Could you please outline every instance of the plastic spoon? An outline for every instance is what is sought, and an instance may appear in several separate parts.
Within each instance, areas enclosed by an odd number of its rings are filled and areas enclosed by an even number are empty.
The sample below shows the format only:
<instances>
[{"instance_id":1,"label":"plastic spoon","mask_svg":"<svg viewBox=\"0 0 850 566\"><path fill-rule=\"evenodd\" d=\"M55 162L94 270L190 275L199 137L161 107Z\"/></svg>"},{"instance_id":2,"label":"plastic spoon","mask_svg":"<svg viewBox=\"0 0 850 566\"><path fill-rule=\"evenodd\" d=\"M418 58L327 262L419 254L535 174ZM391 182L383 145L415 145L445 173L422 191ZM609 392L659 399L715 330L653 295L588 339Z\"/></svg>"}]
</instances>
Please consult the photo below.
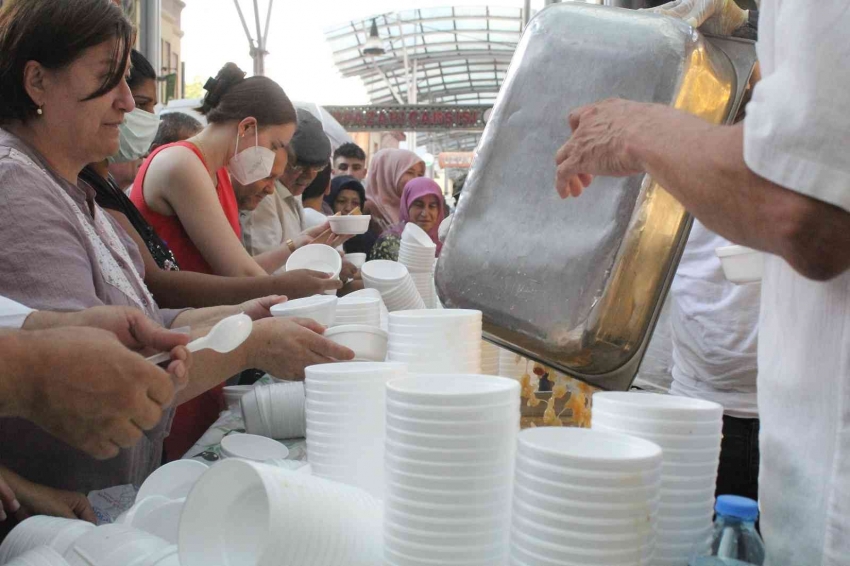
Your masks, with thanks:
<instances>
[{"instance_id":1,"label":"plastic spoon","mask_svg":"<svg viewBox=\"0 0 850 566\"><path fill-rule=\"evenodd\" d=\"M213 326L207 335L194 340L186 346L189 351L194 352L204 349L211 349L220 353L227 353L237 348L248 338L252 329L252 319L243 312L223 319ZM147 358L152 363L159 364L170 360L170 352L164 352Z\"/></svg>"}]
</instances>

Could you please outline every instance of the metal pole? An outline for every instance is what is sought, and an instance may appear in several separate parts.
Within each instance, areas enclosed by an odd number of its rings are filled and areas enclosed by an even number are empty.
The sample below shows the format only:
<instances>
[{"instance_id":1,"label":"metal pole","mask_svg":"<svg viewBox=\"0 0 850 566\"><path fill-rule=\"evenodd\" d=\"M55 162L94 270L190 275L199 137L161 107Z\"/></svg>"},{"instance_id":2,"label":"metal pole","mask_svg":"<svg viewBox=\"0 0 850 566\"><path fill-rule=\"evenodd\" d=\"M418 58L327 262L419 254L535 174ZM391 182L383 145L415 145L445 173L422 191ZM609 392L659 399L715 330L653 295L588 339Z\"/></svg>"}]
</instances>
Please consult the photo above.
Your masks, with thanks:
<instances>
[{"instance_id":1,"label":"metal pole","mask_svg":"<svg viewBox=\"0 0 850 566\"><path fill-rule=\"evenodd\" d=\"M262 37L262 49L265 55L267 52L266 48L267 46L267 40L269 31L269 27L274 0L269 0L266 23L264 33Z\"/></svg>"},{"instance_id":2,"label":"metal pole","mask_svg":"<svg viewBox=\"0 0 850 566\"><path fill-rule=\"evenodd\" d=\"M140 21L142 27L142 31L140 45L142 53L151 63L158 75L161 73L162 62L161 57L161 0L142 0L141 7L142 11Z\"/></svg>"},{"instance_id":3,"label":"metal pole","mask_svg":"<svg viewBox=\"0 0 850 566\"><path fill-rule=\"evenodd\" d=\"M408 103L415 105L418 103L418 61L414 58L412 62L411 83L408 93ZM415 131L409 134L408 141L408 146L410 150L415 152L417 147L417 135Z\"/></svg>"},{"instance_id":4,"label":"metal pole","mask_svg":"<svg viewBox=\"0 0 850 566\"><path fill-rule=\"evenodd\" d=\"M522 12L523 22L523 30L525 29L528 23L530 18L531 4L531 0L524 0L523 13Z\"/></svg>"},{"instance_id":5,"label":"metal pole","mask_svg":"<svg viewBox=\"0 0 850 566\"><path fill-rule=\"evenodd\" d=\"M258 0L253 0L254 13L257 36L257 49L254 58L254 73L256 76L260 76L264 75L264 54L262 40L262 30L260 22Z\"/></svg>"},{"instance_id":6,"label":"metal pole","mask_svg":"<svg viewBox=\"0 0 850 566\"><path fill-rule=\"evenodd\" d=\"M252 38L238 0L234 0L235 5L246 36L249 42L249 53L254 63L254 72L256 75L256 48L254 44L254 40Z\"/></svg>"}]
</instances>

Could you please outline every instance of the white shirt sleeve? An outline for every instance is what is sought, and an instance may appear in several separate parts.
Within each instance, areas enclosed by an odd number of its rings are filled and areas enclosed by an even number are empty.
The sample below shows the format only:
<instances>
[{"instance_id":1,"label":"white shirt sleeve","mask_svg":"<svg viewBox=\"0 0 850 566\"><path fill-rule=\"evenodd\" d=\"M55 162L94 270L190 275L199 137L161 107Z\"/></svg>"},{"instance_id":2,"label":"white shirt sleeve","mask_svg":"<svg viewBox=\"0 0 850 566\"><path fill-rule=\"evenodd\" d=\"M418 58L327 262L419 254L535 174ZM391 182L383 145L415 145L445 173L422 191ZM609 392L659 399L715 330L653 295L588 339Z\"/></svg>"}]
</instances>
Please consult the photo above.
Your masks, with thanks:
<instances>
[{"instance_id":1,"label":"white shirt sleeve","mask_svg":"<svg viewBox=\"0 0 850 566\"><path fill-rule=\"evenodd\" d=\"M756 174L784 187L850 211L850 42L850 11L845 0L823 0L814 4L803 0L775 0L763 3L760 15L758 51L764 77L756 86L745 119L744 157L747 164Z\"/></svg>"},{"instance_id":2,"label":"white shirt sleeve","mask_svg":"<svg viewBox=\"0 0 850 566\"><path fill-rule=\"evenodd\" d=\"M22 327L26 319L33 310L23 305L0 295L0 328L11 328L18 329Z\"/></svg>"}]
</instances>

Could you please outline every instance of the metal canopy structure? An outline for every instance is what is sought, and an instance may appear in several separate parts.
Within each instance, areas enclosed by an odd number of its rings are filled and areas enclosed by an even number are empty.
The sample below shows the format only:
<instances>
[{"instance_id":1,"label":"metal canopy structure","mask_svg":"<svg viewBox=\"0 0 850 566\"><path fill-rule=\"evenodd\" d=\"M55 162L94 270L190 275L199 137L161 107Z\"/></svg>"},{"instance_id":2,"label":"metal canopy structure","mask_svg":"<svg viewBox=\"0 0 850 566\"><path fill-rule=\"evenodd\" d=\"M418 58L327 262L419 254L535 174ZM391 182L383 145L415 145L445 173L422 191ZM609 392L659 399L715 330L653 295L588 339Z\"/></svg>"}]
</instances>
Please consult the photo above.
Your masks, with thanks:
<instances>
[{"instance_id":1,"label":"metal canopy structure","mask_svg":"<svg viewBox=\"0 0 850 566\"><path fill-rule=\"evenodd\" d=\"M522 8L474 6L417 9L366 17L326 31L326 38L332 48L335 63L344 77L361 77L373 104L430 104L493 105L524 27ZM421 145L430 145L437 149L473 149L481 135L461 131L428 134L419 139ZM377 23L379 35L383 41L385 54L373 57L362 53L374 18Z\"/></svg>"}]
</instances>

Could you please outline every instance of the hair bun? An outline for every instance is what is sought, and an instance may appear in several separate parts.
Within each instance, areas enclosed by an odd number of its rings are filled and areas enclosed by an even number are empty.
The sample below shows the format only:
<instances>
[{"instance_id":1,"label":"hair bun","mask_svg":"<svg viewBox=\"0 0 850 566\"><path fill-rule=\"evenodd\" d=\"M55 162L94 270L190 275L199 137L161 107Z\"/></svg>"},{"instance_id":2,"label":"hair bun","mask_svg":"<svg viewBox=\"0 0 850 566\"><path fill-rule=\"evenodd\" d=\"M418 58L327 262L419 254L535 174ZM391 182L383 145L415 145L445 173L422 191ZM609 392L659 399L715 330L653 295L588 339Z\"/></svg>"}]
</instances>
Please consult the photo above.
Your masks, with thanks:
<instances>
[{"instance_id":1,"label":"hair bun","mask_svg":"<svg viewBox=\"0 0 850 566\"><path fill-rule=\"evenodd\" d=\"M205 115L218 106L223 96L232 86L245 80L246 73L239 68L236 64L229 62L219 71L215 78L209 78L203 87L207 92L202 102L202 106L198 109L201 114Z\"/></svg>"}]
</instances>

